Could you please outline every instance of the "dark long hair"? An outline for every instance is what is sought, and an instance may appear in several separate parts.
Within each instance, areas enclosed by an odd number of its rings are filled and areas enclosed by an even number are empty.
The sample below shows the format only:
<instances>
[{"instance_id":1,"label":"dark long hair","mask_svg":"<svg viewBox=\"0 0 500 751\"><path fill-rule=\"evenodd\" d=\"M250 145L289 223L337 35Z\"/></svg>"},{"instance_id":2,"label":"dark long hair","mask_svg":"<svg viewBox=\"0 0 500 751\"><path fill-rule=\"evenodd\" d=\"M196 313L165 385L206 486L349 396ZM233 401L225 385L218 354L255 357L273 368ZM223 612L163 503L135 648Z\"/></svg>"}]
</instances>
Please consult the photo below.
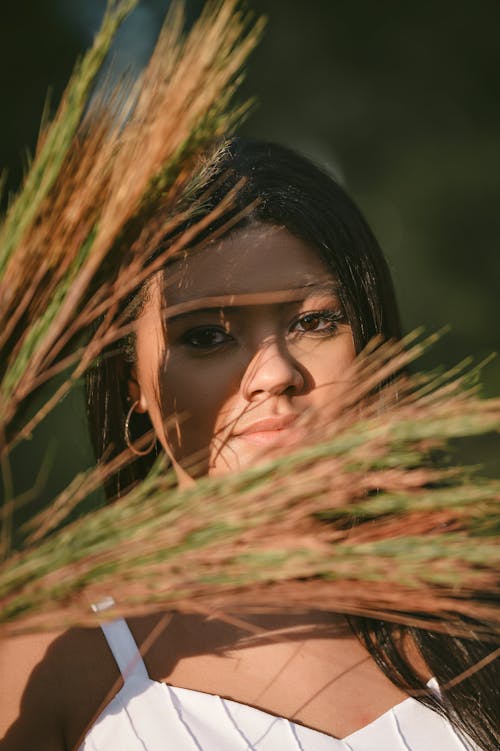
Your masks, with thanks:
<instances>
[{"instance_id":1,"label":"dark long hair","mask_svg":"<svg viewBox=\"0 0 500 751\"><path fill-rule=\"evenodd\" d=\"M401 337L400 321L390 273L378 243L359 210L335 180L316 165L287 148L274 144L233 139L217 150L217 158L202 166L205 177L200 186L204 199L197 214L209 214L241 179L246 179L229 213L235 216L256 200L255 207L231 227L231 232L253 222L282 226L316 250L338 280L340 300L353 333L358 353L377 333L388 339ZM445 686L492 651L492 645L483 643L476 637L473 623L469 624L470 638L460 638L356 616L349 619L352 628L384 672L394 683L410 693L420 694L420 700L446 716L460 732L465 732L486 751L498 748L498 717L499 705L492 663L447 690L442 701L426 693L426 686L403 647L410 636L440 686ZM97 366L87 376L88 410L98 460L124 449L124 423L127 410L126 395L127 358L119 354L102 358ZM108 487L109 494L116 496L145 476L152 462L152 457L142 457L116 475ZM137 437L148 425L130 423ZM218 222L219 227L231 217L226 213ZM208 235L218 228L214 223L204 234ZM173 238L167 237L162 245L168 244Z\"/></svg>"}]
</instances>

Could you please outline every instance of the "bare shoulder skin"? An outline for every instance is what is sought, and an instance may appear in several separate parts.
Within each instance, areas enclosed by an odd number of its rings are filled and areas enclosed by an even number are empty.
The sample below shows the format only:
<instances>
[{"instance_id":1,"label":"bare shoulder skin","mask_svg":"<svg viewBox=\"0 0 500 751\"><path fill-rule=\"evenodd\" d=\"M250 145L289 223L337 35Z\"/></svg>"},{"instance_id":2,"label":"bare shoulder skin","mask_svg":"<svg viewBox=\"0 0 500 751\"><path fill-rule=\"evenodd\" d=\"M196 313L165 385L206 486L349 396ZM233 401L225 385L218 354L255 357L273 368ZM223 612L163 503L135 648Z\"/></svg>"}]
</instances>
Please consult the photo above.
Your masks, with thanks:
<instances>
[{"instance_id":1,"label":"bare shoulder skin","mask_svg":"<svg viewBox=\"0 0 500 751\"><path fill-rule=\"evenodd\" d=\"M25 751L32 748L38 751L69 751L77 748L88 725L99 712L101 704L106 701L108 691L120 689L121 681L116 665L100 629L72 629L61 634L41 634L16 637L0 641L0 751Z\"/></svg>"},{"instance_id":2,"label":"bare shoulder skin","mask_svg":"<svg viewBox=\"0 0 500 751\"><path fill-rule=\"evenodd\" d=\"M46 634L26 635L5 639L0 642L0 727L0 749L13 750L31 747L36 737L40 751L64 749L63 741L58 725L59 673L46 657L51 644L57 637L54 633Z\"/></svg>"}]
</instances>

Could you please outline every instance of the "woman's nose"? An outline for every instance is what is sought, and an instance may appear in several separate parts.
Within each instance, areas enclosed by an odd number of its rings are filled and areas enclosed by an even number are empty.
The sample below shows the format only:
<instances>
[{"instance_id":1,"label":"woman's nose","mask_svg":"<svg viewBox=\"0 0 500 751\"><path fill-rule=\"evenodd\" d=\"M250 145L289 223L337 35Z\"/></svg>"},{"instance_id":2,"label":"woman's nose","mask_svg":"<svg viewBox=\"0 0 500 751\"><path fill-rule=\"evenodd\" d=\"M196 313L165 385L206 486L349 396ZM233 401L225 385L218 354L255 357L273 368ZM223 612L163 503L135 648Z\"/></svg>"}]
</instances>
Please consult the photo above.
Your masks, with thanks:
<instances>
[{"instance_id":1,"label":"woman's nose","mask_svg":"<svg viewBox=\"0 0 500 751\"><path fill-rule=\"evenodd\" d=\"M274 396L283 394L287 392L291 395L299 394L304 388L305 380L299 365L290 355L286 348L273 338L263 343L249 364L243 377L241 386L243 397L250 402L261 395L266 396L270 395Z\"/></svg>"}]
</instances>

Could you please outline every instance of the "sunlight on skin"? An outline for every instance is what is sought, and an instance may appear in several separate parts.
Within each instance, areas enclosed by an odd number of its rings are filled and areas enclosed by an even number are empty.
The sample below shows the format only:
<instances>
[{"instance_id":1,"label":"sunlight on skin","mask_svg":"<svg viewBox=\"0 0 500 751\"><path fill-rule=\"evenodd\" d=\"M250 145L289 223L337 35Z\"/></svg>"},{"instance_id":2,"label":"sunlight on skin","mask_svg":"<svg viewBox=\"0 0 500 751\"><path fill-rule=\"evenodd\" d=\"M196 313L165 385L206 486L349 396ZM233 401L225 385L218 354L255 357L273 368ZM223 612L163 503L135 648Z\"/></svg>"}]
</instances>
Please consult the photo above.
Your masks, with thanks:
<instances>
[{"instance_id":1,"label":"sunlight on skin","mask_svg":"<svg viewBox=\"0 0 500 751\"><path fill-rule=\"evenodd\" d=\"M296 445L304 436L299 419L313 409L320 414L339 400L339 386L355 356L353 337L335 293L335 280L315 251L283 228L255 224L173 264L167 271L176 281L167 284L165 292L168 346L164 337L160 277L155 277L147 303L137 323L136 338L137 361L130 387L131 398L139 400L138 411L148 411L159 440L172 459L182 485L190 475L218 475L253 465L268 447Z\"/></svg>"}]
</instances>

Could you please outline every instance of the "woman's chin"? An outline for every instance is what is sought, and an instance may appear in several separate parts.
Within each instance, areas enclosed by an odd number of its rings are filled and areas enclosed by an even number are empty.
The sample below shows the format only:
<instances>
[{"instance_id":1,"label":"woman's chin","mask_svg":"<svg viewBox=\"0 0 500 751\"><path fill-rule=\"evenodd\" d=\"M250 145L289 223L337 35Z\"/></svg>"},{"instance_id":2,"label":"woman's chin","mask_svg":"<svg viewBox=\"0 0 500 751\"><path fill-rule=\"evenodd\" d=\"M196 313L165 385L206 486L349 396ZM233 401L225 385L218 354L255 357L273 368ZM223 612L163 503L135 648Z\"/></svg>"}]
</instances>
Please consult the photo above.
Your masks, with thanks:
<instances>
[{"instance_id":1,"label":"woman's chin","mask_svg":"<svg viewBox=\"0 0 500 751\"><path fill-rule=\"evenodd\" d=\"M211 461L208 473L210 477L218 477L252 468L267 461L271 458L292 451L300 446L305 437L303 429L296 428L287 430L255 432L244 436L233 436Z\"/></svg>"}]
</instances>

